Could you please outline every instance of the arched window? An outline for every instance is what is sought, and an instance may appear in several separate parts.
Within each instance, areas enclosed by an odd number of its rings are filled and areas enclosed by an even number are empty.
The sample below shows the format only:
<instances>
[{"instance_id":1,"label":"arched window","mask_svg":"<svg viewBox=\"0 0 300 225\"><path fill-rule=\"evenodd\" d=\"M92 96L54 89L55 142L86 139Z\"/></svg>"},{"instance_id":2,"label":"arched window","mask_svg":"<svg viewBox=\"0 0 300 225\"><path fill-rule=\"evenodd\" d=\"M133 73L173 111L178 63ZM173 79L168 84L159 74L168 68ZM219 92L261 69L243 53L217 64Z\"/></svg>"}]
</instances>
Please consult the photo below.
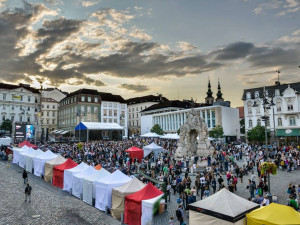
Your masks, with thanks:
<instances>
[{"instance_id":1,"label":"arched window","mask_svg":"<svg viewBox=\"0 0 300 225\"><path fill-rule=\"evenodd\" d=\"M252 103L250 100L247 104L248 112L248 114L252 114Z\"/></svg>"},{"instance_id":2,"label":"arched window","mask_svg":"<svg viewBox=\"0 0 300 225\"><path fill-rule=\"evenodd\" d=\"M282 126L282 120L279 116L278 121L278 126Z\"/></svg>"},{"instance_id":3,"label":"arched window","mask_svg":"<svg viewBox=\"0 0 300 225\"><path fill-rule=\"evenodd\" d=\"M257 119L257 125L261 125L261 120L259 119Z\"/></svg>"},{"instance_id":4,"label":"arched window","mask_svg":"<svg viewBox=\"0 0 300 225\"><path fill-rule=\"evenodd\" d=\"M289 122L290 126L295 126L296 125L296 121L295 116L294 118L293 116L289 118Z\"/></svg>"},{"instance_id":5,"label":"arched window","mask_svg":"<svg viewBox=\"0 0 300 225\"><path fill-rule=\"evenodd\" d=\"M253 124L252 120L250 118L249 123L249 128L252 128Z\"/></svg>"},{"instance_id":6,"label":"arched window","mask_svg":"<svg viewBox=\"0 0 300 225\"><path fill-rule=\"evenodd\" d=\"M281 103L282 103L280 99L277 99L276 102L276 108L277 112L281 112Z\"/></svg>"}]
</instances>

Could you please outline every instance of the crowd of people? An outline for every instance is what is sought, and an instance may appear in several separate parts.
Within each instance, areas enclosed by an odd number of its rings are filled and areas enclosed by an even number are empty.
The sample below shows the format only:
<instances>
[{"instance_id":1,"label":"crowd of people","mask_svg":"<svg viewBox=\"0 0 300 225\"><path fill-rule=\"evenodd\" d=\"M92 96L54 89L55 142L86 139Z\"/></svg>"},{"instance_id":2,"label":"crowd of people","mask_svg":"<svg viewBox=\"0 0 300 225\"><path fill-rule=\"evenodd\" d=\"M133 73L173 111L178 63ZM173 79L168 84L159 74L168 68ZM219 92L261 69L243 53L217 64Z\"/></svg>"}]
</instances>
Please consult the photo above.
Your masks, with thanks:
<instances>
[{"instance_id":1,"label":"crowd of people","mask_svg":"<svg viewBox=\"0 0 300 225\"><path fill-rule=\"evenodd\" d=\"M281 148L274 148L267 151L261 146L255 145L214 144L215 150L214 154L205 158L207 164L207 168L199 168L197 163L204 159L197 157L184 157L178 160L173 157L176 150L177 144L177 140L168 140L145 138L134 138L121 141L96 141L85 143L80 147L77 143L61 144L46 144L37 146L43 150L50 150L61 155L66 158L70 158L77 163L85 162L87 165L95 166L99 164L109 172L113 172L117 169L130 176L136 176L144 181L145 177L139 176L139 172L142 172L148 176L166 183L166 193L170 202L170 195L175 195L178 203L178 210L175 215L180 224L184 223L184 211L188 209L188 205L201 199L206 198L217 191L225 187L233 193L237 191L240 183L245 185L249 192L249 200L257 203L263 206L270 204L270 201L279 202L275 194L270 200L267 176L261 173L261 163L268 161L274 162L280 170L285 170L288 172L292 172L300 167L300 146L285 146ZM162 147L164 151L157 155L151 154L144 158L140 161L136 158L133 159L124 151L133 146L141 148L153 142ZM291 184L288 188L287 192L289 196L288 204L298 210L297 194L299 190L295 186ZM247 176L248 180L244 180L244 176Z\"/></svg>"}]
</instances>

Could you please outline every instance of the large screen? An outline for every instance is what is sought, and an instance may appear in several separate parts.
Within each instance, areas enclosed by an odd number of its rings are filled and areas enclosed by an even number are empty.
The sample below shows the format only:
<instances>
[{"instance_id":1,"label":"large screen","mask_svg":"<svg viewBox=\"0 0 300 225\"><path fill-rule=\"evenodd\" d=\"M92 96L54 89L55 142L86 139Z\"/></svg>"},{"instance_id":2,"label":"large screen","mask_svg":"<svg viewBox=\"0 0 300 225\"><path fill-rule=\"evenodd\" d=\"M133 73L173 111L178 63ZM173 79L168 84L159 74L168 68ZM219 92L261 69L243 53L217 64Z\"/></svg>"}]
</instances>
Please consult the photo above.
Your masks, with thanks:
<instances>
[{"instance_id":1,"label":"large screen","mask_svg":"<svg viewBox=\"0 0 300 225\"><path fill-rule=\"evenodd\" d=\"M15 127L15 137L16 139L20 139L24 140L26 137L26 139L30 139L34 138L34 126L32 125L20 124L16 124Z\"/></svg>"}]
</instances>

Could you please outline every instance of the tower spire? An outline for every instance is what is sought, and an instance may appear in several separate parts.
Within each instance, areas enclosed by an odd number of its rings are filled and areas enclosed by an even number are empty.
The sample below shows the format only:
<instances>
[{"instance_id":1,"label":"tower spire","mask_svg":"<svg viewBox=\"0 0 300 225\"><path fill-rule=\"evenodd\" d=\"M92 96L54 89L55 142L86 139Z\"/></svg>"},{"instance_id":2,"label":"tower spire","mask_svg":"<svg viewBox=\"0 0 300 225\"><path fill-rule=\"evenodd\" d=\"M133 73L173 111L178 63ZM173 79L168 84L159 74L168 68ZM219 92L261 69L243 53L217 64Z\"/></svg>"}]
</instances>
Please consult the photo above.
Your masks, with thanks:
<instances>
[{"instance_id":1,"label":"tower spire","mask_svg":"<svg viewBox=\"0 0 300 225\"><path fill-rule=\"evenodd\" d=\"M219 79L218 80L218 89L216 101L218 102L219 101L224 101L223 97L222 99L222 95L223 95L221 91L221 87Z\"/></svg>"},{"instance_id":2,"label":"tower spire","mask_svg":"<svg viewBox=\"0 0 300 225\"><path fill-rule=\"evenodd\" d=\"M205 99L206 104L212 105L214 101L213 93L211 89L210 77L208 83L208 88L207 95Z\"/></svg>"},{"instance_id":3,"label":"tower spire","mask_svg":"<svg viewBox=\"0 0 300 225\"><path fill-rule=\"evenodd\" d=\"M213 92L212 91L211 89L210 78L209 79L208 86L207 97L212 97Z\"/></svg>"}]
</instances>

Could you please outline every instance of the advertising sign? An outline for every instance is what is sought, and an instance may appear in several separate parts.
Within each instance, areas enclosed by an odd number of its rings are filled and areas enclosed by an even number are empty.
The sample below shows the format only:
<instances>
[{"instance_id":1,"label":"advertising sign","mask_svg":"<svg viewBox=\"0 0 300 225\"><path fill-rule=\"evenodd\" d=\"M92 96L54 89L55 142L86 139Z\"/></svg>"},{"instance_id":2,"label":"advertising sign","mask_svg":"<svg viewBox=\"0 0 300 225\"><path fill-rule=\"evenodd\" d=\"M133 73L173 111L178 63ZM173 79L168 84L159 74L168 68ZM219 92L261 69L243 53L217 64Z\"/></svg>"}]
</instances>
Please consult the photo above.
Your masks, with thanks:
<instances>
[{"instance_id":1,"label":"advertising sign","mask_svg":"<svg viewBox=\"0 0 300 225\"><path fill-rule=\"evenodd\" d=\"M15 127L15 138L18 139L24 140L25 139L30 139L34 138L34 126L32 125L20 124L16 124Z\"/></svg>"},{"instance_id":2,"label":"advertising sign","mask_svg":"<svg viewBox=\"0 0 300 225\"><path fill-rule=\"evenodd\" d=\"M34 138L34 126L32 125L26 125L26 139L30 139Z\"/></svg>"},{"instance_id":3,"label":"advertising sign","mask_svg":"<svg viewBox=\"0 0 300 225\"><path fill-rule=\"evenodd\" d=\"M22 100L22 96L20 95L12 95L12 100L17 100L21 101Z\"/></svg>"}]
</instances>

